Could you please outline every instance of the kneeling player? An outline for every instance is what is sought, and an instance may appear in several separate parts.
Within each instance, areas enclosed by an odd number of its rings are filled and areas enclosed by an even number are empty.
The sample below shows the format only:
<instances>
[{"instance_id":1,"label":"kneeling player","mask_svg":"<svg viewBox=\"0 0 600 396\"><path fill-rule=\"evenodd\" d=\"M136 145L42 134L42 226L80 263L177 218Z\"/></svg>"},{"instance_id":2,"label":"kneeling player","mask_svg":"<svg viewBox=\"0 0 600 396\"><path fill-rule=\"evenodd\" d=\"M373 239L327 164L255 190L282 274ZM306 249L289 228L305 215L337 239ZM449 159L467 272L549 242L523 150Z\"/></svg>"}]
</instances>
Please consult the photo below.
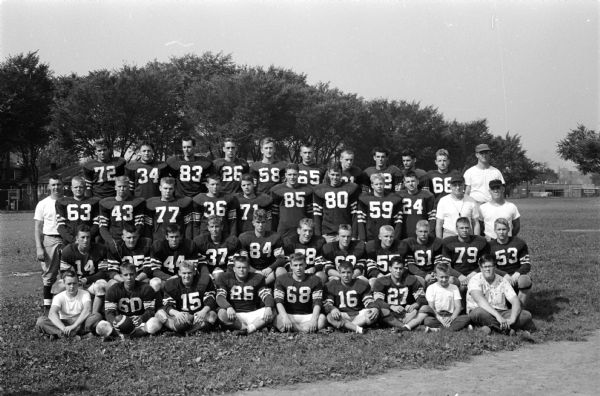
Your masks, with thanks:
<instances>
[{"instance_id":1,"label":"kneeling player","mask_svg":"<svg viewBox=\"0 0 600 396\"><path fill-rule=\"evenodd\" d=\"M120 266L121 276L125 280L110 287L106 293L105 308L106 321L102 321L98 324L97 333L105 337L113 337L119 335L134 337L139 337L157 333L163 325L155 316L155 302L157 295L153 288L148 284L136 280L136 268L133 263L127 262Z\"/></svg>"},{"instance_id":2,"label":"kneeling player","mask_svg":"<svg viewBox=\"0 0 600 396\"><path fill-rule=\"evenodd\" d=\"M259 272L249 272L249 261L247 257L238 256L234 258L233 272L227 272L217 279L217 295L216 300L219 307L218 318L226 328L234 329L236 335L245 335L256 331L271 323L273 319L274 300L270 289L266 287L264 276Z\"/></svg>"},{"instance_id":3,"label":"kneeling player","mask_svg":"<svg viewBox=\"0 0 600 396\"><path fill-rule=\"evenodd\" d=\"M468 315L459 315L462 309L461 296L459 289L456 285L450 283L449 265L445 263L438 263L435 270L436 274L437 282L429 286L426 291L426 298L430 309L428 313L430 316L426 317L424 321L427 330L437 331L441 328L447 328L453 331L459 331L468 325L470 320Z\"/></svg>"},{"instance_id":4,"label":"kneeling player","mask_svg":"<svg viewBox=\"0 0 600 396\"><path fill-rule=\"evenodd\" d=\"M199 273L197 272L195 262L186 260L179 266L179 276L166 281L164 287L163 308L159 309L155 315L167 329L173 331L190 333L200 330L209 330L215 323L217 318L216 311L215 289L206 266L202 266Z\"/></svg>"},{"instance_id":5,"label":"kneeling player","mask_svg":"<svg viewBox=\"0 0 600 396\"><path fill-rule=\"evenodd\" d=\"M415 276L410 274L402 258L398 256L391 257L389 269L391 275L377 278L373 289L375 300L382 313L381 321L386 325L397 328L401 331L410 331L420 325L428 314L425 312L420 312L421 307L426 307L427 302L424 295L422 286Z\"/></svg>"},{"instance_id":6,"label":"kneeling player","mask_svg":"<svg viewBox=\"0 0 600 396\"><path fill-rule=\"evenodd\" d=\"M337 329L343 328L363 334L366 330L362 327L368 326L376 322L379 315L379 311L374 302L370 287L368 282L361 279L353 279L353 267L351 263L344 260L339 263L338 268L340 279L336 279L329 281L326 285L327 297L324 307L327 314L327 321Z\"/></svg>"},{"instance_id":7,"label":"kneeling player","mask_svg":"<svg viewBox=\"0 0 600 396\"><path fill-rule=\"evenodd\" d=\"M324 328L326 324L326 317L321 313L322 297L323 291L320 279L315 275L305 274L307 264L305 255L301 253L293 253L290 257L290 267L291 273L287 273L278 277L275 282L275 300L278 314L275 321L275 325L279 331L314 332Z\"/></svg>"}]
</instances>

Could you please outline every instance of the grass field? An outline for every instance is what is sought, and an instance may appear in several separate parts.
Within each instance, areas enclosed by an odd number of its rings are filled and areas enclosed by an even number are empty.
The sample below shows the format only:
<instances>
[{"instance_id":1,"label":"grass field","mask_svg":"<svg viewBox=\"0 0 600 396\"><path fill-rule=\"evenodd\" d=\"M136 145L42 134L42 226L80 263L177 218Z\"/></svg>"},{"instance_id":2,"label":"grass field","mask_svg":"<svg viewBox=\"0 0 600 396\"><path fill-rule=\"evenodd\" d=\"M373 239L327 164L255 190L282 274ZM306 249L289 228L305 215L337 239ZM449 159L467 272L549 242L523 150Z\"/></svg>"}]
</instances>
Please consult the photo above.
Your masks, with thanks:
<instances>
[{"instance_id":1,"label":"grass field","mask_svg":"<svg viewBox=\"0 0 600 396\"><path fill-rule=\"evenodd\" d=\"M262 387L327 379L339 380L379 373L393 368L438 367L488 351L510 350L520 347L519 338L496 335L486 337L478 332L453 334L393 333L385 329L377 329L363 336L338 333L294 336L269 332L258 333L246 338L235 338L229 333L217 332L186 338L163 335L148 339L103 343L98 339L80 341L62 340L52 342L42 339L33 327L40 310L41 283L32 234L32 213L0 214L0 393L5 394L184 394L215 394ZM530 307L539 330L534 335L538 343L553 340L580 340L600 323L600 200L576 199L527 199L515 201L522 215L522 238L528 242L532 258L534 286Z\"/></svg>"}]
</instances>

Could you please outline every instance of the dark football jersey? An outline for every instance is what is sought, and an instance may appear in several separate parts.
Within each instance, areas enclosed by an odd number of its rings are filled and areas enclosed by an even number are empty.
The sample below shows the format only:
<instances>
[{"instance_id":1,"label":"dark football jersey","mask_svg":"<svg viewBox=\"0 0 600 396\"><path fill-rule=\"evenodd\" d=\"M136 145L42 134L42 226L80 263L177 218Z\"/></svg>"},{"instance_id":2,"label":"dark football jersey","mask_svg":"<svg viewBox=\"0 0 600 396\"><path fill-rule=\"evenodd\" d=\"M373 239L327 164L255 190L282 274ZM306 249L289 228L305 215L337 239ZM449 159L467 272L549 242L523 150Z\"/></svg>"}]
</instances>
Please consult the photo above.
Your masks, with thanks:
<instances>
[{"instance_id":1,"label":"dark football jersey","mask_svg":"<svg viewBox=\"0 0 600 396\"><path fill-rule=\"evenodd\" d=\"M316 164L310 165L306 165L302 163L298 164L299 170L298 179L298 183L302 185L307 185L316 186L322 183L325 173L325 169L320 165Z\"/></svg>"},{"instance_id":2,"label":"dark football jersey","mask_svg":"<svg viewBox=\"0 0 600 396\"><path fill-rule=\"evenodd\" d=\"M443 173L439 172L439 170L432 170L427 173L424 179L424 185L434 196L436 206L439 201L442 197L451 193L451 187L450 180L454 177L459 177L463 176L459 172L454 170Z\"/></svg>"},{"instance_id":3,"label":"dark football jersey","mask_svg":"<svg viewBox=\"0 0 600 396\"><path fill-rule=\"evenodd\" d=\"M384 169L378 170L376 167L372 166L365 169L364 172L366 174L368 181L369 189L370 191L370 176L375 173L379 173L383 175L385 183L385 192L391 192L395 191L396 185L402 182L403 178L403 173L399 168L394 165L389 165Z\"/></svg>"},{"instance_id":4,"label":"dark football jersey","mask_svg":"<svg viewBox=\"0 0 600 396\"><path fill-rule=\"evenodd\" d=\"M390 305L399 305L405 307L413 304L416 302L421 306L427 304L423 291L422 286L412 274L405 273L401 278L398 284L389 276L377 278L373 287L373 295L375 300L381 308L389 308Z\"/></svg>"},{"instance_id":5,"label":"dark football jersey","mask_svg":"<svg viewBox=\"0 0 600 396\"><path fill-rule=\"evenodd\" d=\"M217 268L225 271L230 263L234 255L238 254L241 249L240 243L237 237L233 236L222 238L222 242L214 242L209 234L207 233L194 238L194 243L199 256L199 263L206 264L210 273L211 273Z\"/></svg>"},{"instance_id":6,"label":"dark football jersey","mask_svg":"<svg viewBox=\"0 0 600 396\"><path fill-rule=\"evenodd\" d=\"M177 179L176 192L176 197L182 197L186 196L191 198L199 193L207 191L204 183L206 176L213 172L212 160L199 155L195 155L191 161L187 161L181 156L170 157L167 161L168 168L172 176Z\"/></svg>"},{"instance_id":7,"label":"dark football jersey","mask_svg":"<svg viewBox=\"0 0 600 396\"><path fill-rule=\"evenodd\" d=\"M268 194L274 185L282 183L285 175L286 162L282 161L270 164L259 161L250 164L250 174L253 176L256 188L257 195L262 194Z\"/></svg>"},{"instance_id":8,"label":"dark football jersey","mask_svg":"<svg viewBox=\"0 0 600 396\"><path fill-rule=\"evenodd\" d=\"M278 257L284 255L283 248L283 243L281 237L278 233L266 232L264 236L260 237L256 236L255 231L248 231L241 234L239 238L242 250L246 252L249 258L251 266L257 270L262 270L274 265Z\"/></svg>"},{"instance_id":9,"label":"dark football jersey","mask_svg":"<svg viewBox=\"0 0 600 396\"><path fill-rule=\"evenodd\" d=\"M271 191L271 195L273 200L272 214L273 218L273 230L277 230L280 234L284 234L292 230L297 230L299 221L304 218L312 218L313 212L313 206L312 202L313 194L313 189L309 186L299 185L296 187L289 187L285 184L280 184L273 187Z\"/></svg>"},{"instance_id":10,"label":"dark football jersey","mask_svg":"<svg viewBox=\"0 0 600 396\"><path fill-rule=\"evenodd\" d=\"M270 195L264 194L260 194L252 198L245 198L242 193L237 196L239 207L237 215L238 225L237 231L240 233L247 231L253 230L254 228L252 224L253 216L254 212L259 209L263 209L267 211L268 215L267 225L267 230L271 230L271 215L272 199Z\"/></svg>"},{"instance_id":11,"label":"dark football jersey","mask_svg":"<svg viewBox=\"0 0 600 396\"><path fill-rule=\"evenodd\" d=\"M516 272L523 274L530 272L531 268L530 257L527 244L521 239L515 236L509 238L508 242L505 244L501 244L495 239L490 241L489 245L491 254L495 255L497 262L497 268L511 275Z\"/></svg>"},{"instance_id":12,"label":"dark football jersey","mask_svg":"<svg viewBox=\"0 0 600 396\"><path fill-rule=\"evenodd\" d=\"M166 227L170 224L179 224L182 235L188 238L192 238L192 199L188 197L184 197L168 201L164 201L159 197L154 197L146 200L146 225L150 232L154 241L158 241L163 240L166 236Z\"/></svg>"},{"instance_id":13,"label":"dark football jersey","mask_svg":"<svg viewBox=\"0 0 600 396\"><path fill-rule=\"evenodd\" d=\"M124 241L120 240L112 244L107 244L108 250L107 256L108 268L109 271L119 271L120 265L127 262L135 264L137 275L151 266L151 256L152 240L149 238L140 237L135 246L131 249L126 246Z\"/></svg>"},{"instance_id":14,"label":"dark football jersey","mask_svg":"<svg viewBox=\"0 0 600 396\"><path fill-rule=\"evenodd\" d=\"M100 233L106 244L113 243L112 240L120 240L124 224L128 223L139 227L143 227L145 222L145 203L144 199L131 197L123 201L117 201L115 197L103 198L99 203L99 213L98 220Z\"/></svg>"},{"instance_id":15,"label":"dark football jersey","mask_svg":"<svg viewBox=\"0 0 600 396\"><path fill-rule=\"evenodd\" d=\"M266 287L264 277L259 273L249 273L245 281L238 280L233 272L227 272L217 279L217 302L220 308L224 308L233 307L236 312L249 312L257 310L263 305L269 307L274 308L274 300L270 289Z\"/></svg>"},{"instance_id":16,"label":"dark football jersey","mask_svg":"<svg viewBox=\"0 0 600 396\"><path fill-rule=\"evenodd\" d=\"M378 238L380 226L389 225L396 228L398 237L401 230L400 228L403 215L402 198L392 192L381 197L377 197L368 193L364 193L360 195L358 202L358 217L359 239L366 241Z\"/></svg>"},{"instance_id":17,"label":"dark football jersey","mask_svg":"<svg viewBox=\"0 0 600 396\"><path fill-rule=\"evenodd\" d=\"M392 244L389 248L382 248L380 239L377 239L367 242L365 248L367 260L367 277L371 278L376 277L380 274L385 275L389 273L389 261L393 256L400 256L403 260L407 254L408 246L405 244L398 240L394 240Z\"/></svg>"},{"instance_id":18,"label":"dark football jersey","mask_svg":"<svg viewBox=\"0 0 600 396\"><path fill-rule=\"evenodd\" d=\"M107 279L108 264L106 259L107 255L106 248L102 245L92 243L88 253L80 253L77 243L71 243L61 250L60 270L63 271L71 269L75 271L80 278L83 277L87 279L87 286L99 279Z\"/></svg>"},{"instance_id":19,"label":"dark football jersey","mask_svg":"<svg viewBox=\"0 0 600 396\"><path fill-rule=\"evenodd\" d=\"M221 194L215 197L208 196L208 193L200 193L193 198L193 222L194 226L193 233L194 237L198 236L207 231L208 217L214 215L221 217L223 220L223 232L228 235L237 235L237 214L239 207L239 203L235 195Z\"/></svg>"},{"instance_id":20,"label":"dark football jersey","mask_svg":"<svg viewBox=\"0 0 600 396\"><path fill-rule=\"evenodd\" d=\"M361 279L354 279L349 285L345 285L341 280L337 279L328 282L325 287L326 297L325 305L330 307L327 310L329 313L334 306L342 312L353 313L358 312L363 309L371 307L374 302L370 287L368 282Z\"/></svg>"},{"instance_id":21,"label":"dark football jersey","mask_svg":"<svg viewBox=\"0 0 600 396\"><path fill-rule=\"evenodd\" d=\"M204 307L207 306L214 311L217 309L216 300L216 291L212 280L206 270L202 270L203 275L196 274L190 286L185 286L179 277L166 280L163 290L163 297L162 304L168 314L172 307L181 312L186 312L193 314L199 311Z\"/></svg>"},{"instance_id":22,"label":"dark football jersey","mask_svg":"<svg viewBox=\"0 0 600 396\"><path fill-rule=\"evenodd\" d=\"M322 306L323 294L323 289L321 281L316 275L307 275L304 280L300 281L295 280L292 274L288 273L280 276L276 279L274 289L274 295L275 303L281 303L288 314L312 314L314 306Z\"/></svg>"},{"instance_id":23,"label":"dark football jersey","mask_svg":"<svg viewBox=\"0 0 600 396\"><path fill-rule=\"evenodd\" d=\"M178 247L174 249L170 247L167 240L163 239L164 240L158 240L153 242L151 253L151 272L156 271L160 271L170 276L177 275L181 263L186 260L197 262L198 256L196 248L193 242L188 239L182 239Z\"/></svg>"},{"instance_id":24,"label":"dark football jersey","mask_svg":"<svg viewBox=\"0 0 600 396\"><path fill-rule=\"evenodd\" d=\"M403 239L416 236L416 225L419 220L429 220L432 231L435 229L436 211L433 194L424 190L419 190L416 194L412 195L406 190L402 190L397 193L398 196L402 198L403 212L402 228L400 238Z\"/></svg>"},{"instance_id":25,"label":"dark football jersey","mask_svg":"<svg viewBox=\"0 0 600 396\"><path fill-rule=\"evenodd\" d=\"M304 254L306 258L307 268L316 267L317 272L318 271L322 270L324 266L324 261L322 256L323 252L323 247L326 242L324 238L319 236L313 235L311 239L305 244L301 243L298 235L284 239L284 252L286 256L288 256L294 253L300 253Z\"/></svg>"},{"instance_id":26,"label":"dark football jersey","mask_svg":"<svg viewBox=\"0 0 600 396\"><path fill-rule=\"evenodd\" d=\"M98 221L99 209L99 198L95 197L87 198L81 200L77 200L72 197L63 197L56 201L55 207L56 209L56 218L58 226L58 231L65 242L70 243L75 241L77 227L82 224L90 225L92 240L98 235L99 219Z\"/></svg>"},{"instance_id":27,"label":"dark football jersey","mask_svg":"<svg viewBox=\"0 0 600 396\"><path fill-rule=\"evenodd\" d=\"M129 177L130 181L130 187L133 192L135 197L140 197L146 199L153 197L157 197L161 195L159 189L160 179L169 175L169 169L167 164L154 161L150 163L145 163L140 161L140 162L129 163L125 169L125 175Z\"/></svg>"},{"instance_id":28,"label":"dark football jersey","mask_svg":"<svg viewBox=\"0 0 600 396\"><path fill-rule=\"evenodd\" d=\"M405 257L405 261L411 274L423 277L429 273L434 272L435 265L444 260L443 259L443 247L442 240L433 236L429 236L427 242L424 244L420 244L417 239L412 237L403 241L408 247L407 253Z\"/></svg>"},{"instance_id":29,"label":"dark football jersey","mask_svg":"<svg viewBox=\"0 0 600 396\"><path fill-rule=\"evenodd\" d=\"M337 234L338 229L340 224L346 224L355 225L355 217L357 209L357 203L361 190L357 184L351 183L343 183L335 187L325 184L318 185L314 188L313 197L313 213L315 221L315 234L322 235Z\"/></svg>"},{"instance_id":30,"label":"dark football jersey","mask_svg":"<svg viewBox=\"0 0 600 396\"><path fill-rule=\"evenodd\" d=\"M228 161L223 158L219 158L213 161L214 172L221 176L221 192L228 194L236 194L241 192L240 183L242 174L248 173L250 169L246 160L240 158L236 158L232 161Z\"/></svg>"},{"instance_id":31,"label":"dark football jersey","mask_svg":"<svg viewBox=\"0 0 600 396\"><path fill-rule=\"evenodd\" d=\"M155 311L157 294L150 285L136 280L134 286L130 292L126 290L123 282L116 283L107 290L105 297L105 312L106 318L109 322L113 322L117 314L124 315L129 317L136 316L141 316L142 322L152 317Z\"/></svg>"},{"instance_id":32,"label":"dark football jersey","mask_svg":"<svg viewBox=\"0 0 600 396\"><path fill-rule=\"evenodd\" d=\"M91 160L83 165L83 174L86 184L86 189L92 194L90 195L102 199L114 196L115 192L115 178L125 174L125 169L126 163L125 159L118 157L120 158L114 158L107 162L104 162L96 160Z\"/></svg>"},{"instance_id":33,"label":"dark football jersey","mask_svg":"<svg viewBox=\"0 0 600 396\"><path fill-rule=\"evenodd\" d=\"M472 271L478 271L478 261L480 257L489 252L489 246L485 238L478 236L472 236L465 242L461 242L456 235L443 239L443 255L445 259L451 266L455 270L459 273L465 276L469 275Z\"/></svg>"},{"instance_id":34,"label":"dark football jersey","mask_svg":"<svg viewBox=\"0 0 600 396\"><path fill-rule=\"evenodd\" d=\"M362 188L366 186L370 186L370 182L367 175L358 167L353 165L351 168L342 171L342 180L347 183L354 183L358 185ZM326 181L328 179L326 175Z\"/></svg>"},{"instance_id":35,"label":"dark football jersey","mask_svg":"<svg viewBox=\"0 0 600 396\"><path fill-rule=\"evenodd\" d=\"M355 269L365 270L366 256L365 243L362 241L358 241L351 241L347 249L342 249L337 241L326 243L323 247L323 258L329 262L326 265L326 270L333 269L337 269L341 260L349 261L353 265Z\"/></svg>"}]
</instances>

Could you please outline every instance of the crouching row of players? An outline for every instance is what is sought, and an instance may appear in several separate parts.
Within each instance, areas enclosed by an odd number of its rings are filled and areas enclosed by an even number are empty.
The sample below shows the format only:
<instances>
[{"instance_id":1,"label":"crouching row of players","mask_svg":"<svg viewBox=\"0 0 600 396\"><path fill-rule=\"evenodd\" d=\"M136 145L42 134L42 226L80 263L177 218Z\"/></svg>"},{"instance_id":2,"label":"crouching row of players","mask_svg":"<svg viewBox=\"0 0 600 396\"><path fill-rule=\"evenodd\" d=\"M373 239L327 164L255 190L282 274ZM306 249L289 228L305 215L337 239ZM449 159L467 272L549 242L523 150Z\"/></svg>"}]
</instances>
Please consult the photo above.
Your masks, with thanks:
<instances>
[{"instance_id":1,"label":"crouching row of players","mask_svg":"<svg viewBox=\"0 0 600 396\"><path fill-rule=\"evenodd\" d=\"M450 268L443 262L436 265L436 283L430 284L424 293L422 284L415 276L409 273L403 260L398 257L390 259L390 275L377 278L372 289L368 281L360 277L354 277L354 267L349 261L341 261L338 266L339 278L331 280L324 285L317 276L306 273L306 257L301 252L290 255L290 272L277 277L273 291L266 286L264 275L252 269L246 256L234 257L233 269L222 274L214 283L205 265L197 269L194 261L185 261L180 265L179 275L166 280L161 291L156 291L150 284L136 280L136 266L127 262L120 266L120 274L123 281L114 284L105 292L104 311L106 320L102 319L101 308L104 283L97 281L86 290L80 289L77 274L67 270L63 275L65 290L54 297L48 317L39 317L36 327L52 337L96 334L108 340L120 337L138 337L166 330L187 333L213 329L218 323L222 328L233 330L235 334L246 335L271 324L280 331L315 332L324 329L328 323L335 328L364 333L367 327L377 324L392 327L401 331L409 331L424 323L426 331L436 331L442 328L458 331L472 324L483 328L485 332L493 330L508 333L515 330L531 330L535 328L530 313L522 308L518 297L509 282L495 272L496 260L493 255L483 255L479 261L480 272L469 279L466 306L467 314L463 314L462 298L457 286L450 282Z\"/></svg>"}]
</instances>

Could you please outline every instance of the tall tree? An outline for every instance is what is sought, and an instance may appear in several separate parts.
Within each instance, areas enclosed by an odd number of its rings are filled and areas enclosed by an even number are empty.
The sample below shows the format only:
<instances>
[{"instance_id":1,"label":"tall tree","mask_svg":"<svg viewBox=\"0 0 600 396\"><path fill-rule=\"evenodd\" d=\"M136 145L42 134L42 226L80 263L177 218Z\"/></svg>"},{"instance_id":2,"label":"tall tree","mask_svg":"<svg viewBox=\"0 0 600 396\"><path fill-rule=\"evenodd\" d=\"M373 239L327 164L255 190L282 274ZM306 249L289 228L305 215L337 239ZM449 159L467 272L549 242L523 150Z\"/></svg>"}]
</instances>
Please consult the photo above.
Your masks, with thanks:
<instances>
[{"instance_id":1,"label":"tall tree","mask_svg":"<svg viewBox=\"0 0 600 396\"><path fill-rule=\"evenodd\" d=\"M508 188L507 191L511 191L512 188L520 183L533 180L537 175L536 169L540 164L528 158L525 151L522 147L521 140L519 135L511 135L508 133L503 137L497 135L491 143L493 155L492 161L494 166L498 168L502 173Z\"/></svg>"},{"instance_id":2,"label":"tall tree","mask_svg":"<svg viewBox=\"0 0 600 396\"><path fill-rule=\"evenodd\" d=\"M600 173L600 133L588 129L583 125L579 124L576 129L571 130L568 134L566 138L558 142L557 151L560 156L565 160L569 160L573 162L577 165L578 170L584 174L593 173Z\"/></svg>"},{"instance_id":3,"label":"tall tree","mask_svg":"<svg viewBox=\"0 0 600 396\"><path fill-rule=\"evenodd\" d=\"M33 200L37 203L37 184L39 175L38 158L41 150L49 142L50 134L47 128L50 118L54 87L52 79L52 73L48 65L40 62L37 52L31 52L9 57L0 64L0 128L3 138L3 149L15 150L19 154L22 166L34 187L33 192Z\"/></svg>"}]
</instances>

